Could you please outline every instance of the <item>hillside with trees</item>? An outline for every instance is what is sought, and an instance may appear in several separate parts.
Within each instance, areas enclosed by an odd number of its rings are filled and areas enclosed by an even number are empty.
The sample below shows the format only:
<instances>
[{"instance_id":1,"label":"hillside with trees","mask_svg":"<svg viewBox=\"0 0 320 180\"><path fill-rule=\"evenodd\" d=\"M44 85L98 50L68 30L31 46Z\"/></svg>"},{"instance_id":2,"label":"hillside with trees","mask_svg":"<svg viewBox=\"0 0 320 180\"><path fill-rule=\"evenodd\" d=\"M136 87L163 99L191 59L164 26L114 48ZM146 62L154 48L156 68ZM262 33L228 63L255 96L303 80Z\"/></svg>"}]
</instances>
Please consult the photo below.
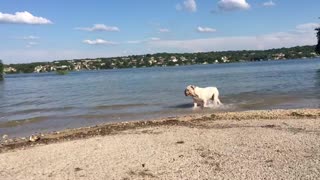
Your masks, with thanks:
<instances>
[{"instance_id":1,"label":"hillside with trees","mask_svg":"<svg viewBox=\"0 0 320 180\"><path fill-rule=\"evenodd\" d=\"M3 80L4 66L2 60L0 60L0 81Z\"/></svg>"},{"instance_id":2,"label":"hillside with trees","mask_svg":"<svg viewBox=\"0 0 320 180\"><path fill-rule=\"evenodd\" d=\"M39 73L43 72L60 71L58 70L69 71L91 70L108 69L133 68L161 66L175 66L199 64L227 63L240 62L260 61L279 60L312 58L319 57L315 52L316 46L297 46L297 47L262 50L253 50L231 51L219 51L192 53L162 53L139 55L135 55L119 57L78 59L68 60L59 60L51 62L40 62L24 64L13 64L5 65L5 73L30 73L35 72Z\"/></svg>"},{"instance_id":3,"label":"hillside with trees","mask_svg":"<svg viewBox=\"0 0 320 180\"><path fill-rule=\"evenodd\" d=\"M315 29L317 31L316 35L317 34L318 43L317 44L315 50L319 55L320 53L320 27L319 27Z\"/></svg>"}]
</instances>

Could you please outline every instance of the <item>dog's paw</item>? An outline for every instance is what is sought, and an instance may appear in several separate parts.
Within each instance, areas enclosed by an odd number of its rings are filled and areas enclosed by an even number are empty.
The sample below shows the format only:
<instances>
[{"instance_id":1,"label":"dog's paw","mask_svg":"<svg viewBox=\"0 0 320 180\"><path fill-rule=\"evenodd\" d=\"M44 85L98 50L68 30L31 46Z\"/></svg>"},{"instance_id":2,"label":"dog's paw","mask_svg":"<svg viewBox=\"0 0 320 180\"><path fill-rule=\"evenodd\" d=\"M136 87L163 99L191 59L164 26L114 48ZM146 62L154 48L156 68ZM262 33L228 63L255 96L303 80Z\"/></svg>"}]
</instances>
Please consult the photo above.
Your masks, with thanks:
<instances>
[{"instance_id":1,"label":"dog's paw","mask_svg":"<svg viewBox=\"0 0 320 180\"><path fill-rule=\"evenodd\" d=\"M200 109L200 107L196 106L195 106L191 109L196 110Z\"/></svg>"}]
</instances>

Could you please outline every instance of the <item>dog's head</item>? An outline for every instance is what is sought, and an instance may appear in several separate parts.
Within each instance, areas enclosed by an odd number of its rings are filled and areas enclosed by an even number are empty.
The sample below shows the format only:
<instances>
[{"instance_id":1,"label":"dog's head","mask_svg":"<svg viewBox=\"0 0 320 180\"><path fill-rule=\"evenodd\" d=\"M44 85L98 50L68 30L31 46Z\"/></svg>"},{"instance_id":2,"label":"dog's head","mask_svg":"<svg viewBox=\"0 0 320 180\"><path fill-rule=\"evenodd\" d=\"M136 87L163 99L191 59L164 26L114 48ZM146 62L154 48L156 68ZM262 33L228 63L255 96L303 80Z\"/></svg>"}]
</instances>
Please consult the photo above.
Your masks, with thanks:
<instances>
[{"instance_id":1,"label":"dog's head","mask_svg":"<svg viewBox=\"0 0 320 180\"><path fill-rule=\"evenodd\" d=\"M196 86L192 85L188 85L185 90L185 92L184 90L185 96L196 96L195 91L194 90Z\"/></svg>"}]
</instances>

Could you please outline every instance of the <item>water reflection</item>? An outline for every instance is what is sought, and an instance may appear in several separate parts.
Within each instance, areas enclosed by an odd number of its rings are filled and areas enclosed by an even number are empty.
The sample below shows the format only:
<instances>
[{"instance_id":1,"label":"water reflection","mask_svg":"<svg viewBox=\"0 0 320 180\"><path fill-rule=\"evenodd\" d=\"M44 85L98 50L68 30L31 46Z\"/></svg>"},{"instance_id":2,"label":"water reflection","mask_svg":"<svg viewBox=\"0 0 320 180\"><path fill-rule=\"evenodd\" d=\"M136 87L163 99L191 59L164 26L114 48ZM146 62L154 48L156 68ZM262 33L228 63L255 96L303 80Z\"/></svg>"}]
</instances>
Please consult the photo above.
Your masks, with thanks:
<instances>
[{"instance_id":1,"label":"water reflection","mask_svg":"<svg viewBox=\"0 0 320 180\"><path fill-rule=\"evenodd\" d=\"M0 101L1 103L4 96L4 84L5 86L4 80L1 81L0 79Z\"/></svg>"},{"instance_id":2,"label":"water reflection","mask_svg":"<svg viewBox=\"0 0 320 180\"><path fill-rule=\"evenodd\" d=\"M316 77L315 75L316 83L315 85L317 89L320 89L320 70L319 68L316 72Z\"/></svg>"},{"instance_id":3,"label":"water reflection","mask_svg":"<svg viewBox=\"0 0 320 180\"><path fill-rule=\"evenodd\" d=\"M189 109L193 107L193 103L192 99L190 99L190 103L178 104L179 105L168 106L168 108L172 108L177 109L175 108L184 109Z\"/></svg>"}]
</instances>

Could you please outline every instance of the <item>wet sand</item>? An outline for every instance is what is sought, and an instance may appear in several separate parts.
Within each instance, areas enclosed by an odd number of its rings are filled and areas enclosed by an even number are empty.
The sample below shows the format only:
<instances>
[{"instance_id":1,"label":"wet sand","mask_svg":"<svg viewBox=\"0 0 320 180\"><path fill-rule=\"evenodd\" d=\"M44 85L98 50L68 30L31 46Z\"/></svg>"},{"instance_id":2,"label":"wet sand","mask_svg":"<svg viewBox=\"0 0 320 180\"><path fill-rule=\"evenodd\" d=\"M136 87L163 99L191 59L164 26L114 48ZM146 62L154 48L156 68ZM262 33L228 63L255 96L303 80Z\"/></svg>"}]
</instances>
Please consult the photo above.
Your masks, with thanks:
<instances>
[{"instance_id":1,"label":"wet sand","mask_svg":"<svg viewBox=\"0 0 320 180\"><path fill-rule=\"evenodd\" d=\"M317 179L320 175L320 109L302 109L296 110L252 111L242 112L217 113L209 115L195 115L175 117L150 121L142 121L107 124L96 126L62 131L39 135L40 139L35 142L30 142L26 139L20 138L2 140L0 147L0 179Z\"/></svg>"}]
</instances>

